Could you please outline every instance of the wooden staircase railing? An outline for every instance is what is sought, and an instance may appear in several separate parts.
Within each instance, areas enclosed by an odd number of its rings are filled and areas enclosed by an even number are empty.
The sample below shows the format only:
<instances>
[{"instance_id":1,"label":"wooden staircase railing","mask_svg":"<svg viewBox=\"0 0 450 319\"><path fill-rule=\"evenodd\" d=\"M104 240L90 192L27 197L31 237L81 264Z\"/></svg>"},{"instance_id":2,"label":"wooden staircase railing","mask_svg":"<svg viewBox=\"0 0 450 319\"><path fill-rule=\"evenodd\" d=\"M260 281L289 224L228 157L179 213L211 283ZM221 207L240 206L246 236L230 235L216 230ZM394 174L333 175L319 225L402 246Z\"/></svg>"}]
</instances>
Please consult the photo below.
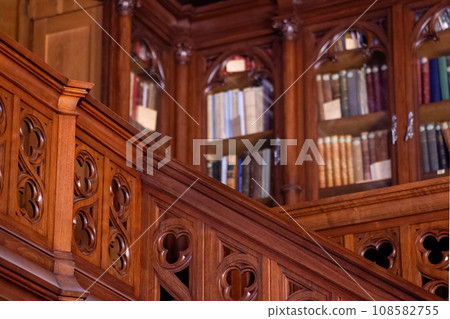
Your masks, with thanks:
<instances>
[{"instance_id":1,"label":"wooden staircase railing","mask_svg":"<svg viewBox=\"0 0 450 319\"><path fill-rule=\"evenodd\" d=\"M66 79L9 38L0 34L0 284L8 288L0 291L1 299L20 299L183 300L372 300L438 300L435 296L311 231L309 236L291 222L285 221L268 208L241 195L216 181L173 160L158 170L156 165L165 157L162 151L155 153L154 176L148 175L126 165L126 142L138 132L103 105L86 94L92 85Z\"/></svg>"},{"instance_id":2,"label":"wooden staircase railing","mask_svg":"<svg viewBox=\"0 0 450 319\"><path fill-rule=\"evenodd\" d=\"M428 180L357 194L353 194L336 198L330 198L312 203L304 203L285 207L286 211L300 223L309 229L317 231L321 235L358 254L376 262L377 264L444 299L448 299L449 261L448 245L449 229L449 180L447 176L438 179ZM287 214L282 210L276 207L273 211L283 217Z\"/></svg>"}]
</instances>

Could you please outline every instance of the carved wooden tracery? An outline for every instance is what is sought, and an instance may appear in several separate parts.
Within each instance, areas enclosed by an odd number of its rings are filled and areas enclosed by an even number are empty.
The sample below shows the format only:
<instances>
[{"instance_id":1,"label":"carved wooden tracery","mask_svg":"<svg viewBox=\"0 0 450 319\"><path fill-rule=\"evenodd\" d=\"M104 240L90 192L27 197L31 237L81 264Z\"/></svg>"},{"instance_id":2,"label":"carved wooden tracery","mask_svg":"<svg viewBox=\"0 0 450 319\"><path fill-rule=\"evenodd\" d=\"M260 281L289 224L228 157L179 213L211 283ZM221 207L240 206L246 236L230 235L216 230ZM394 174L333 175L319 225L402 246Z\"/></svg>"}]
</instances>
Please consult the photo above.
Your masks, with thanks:
<instances>
[{"instance_id":1,"label":"carved wooden tracery","mask_svg":"<svg viewBox=\"0 0 450 319\"><path fill-rule=\"evenodd\" d=\"M37 223L41 219L44 204L43 191L44 187L43 182L45 155L46 138L41 124L37 118L32 115L28 115L22 119L19 132L20 136L19 161L18 166L19 167L17 187L17 199L20 215L32 223Z\"/></svg>"},{"instance_id":2,"label":"carved wooden tracery","mask_svg":"<svg viewBox=\"0 0 450 319\"><path fill-rule=\"evenodd\" d=\"M397 253L396 249L391 239L385 238L372 238L364 244L360 250L360 254L367 259L386 269L390 269L393 267Z\"/></svg>"},{"instance_id":3,"label":"carved wooden tracery","mask_svg":"<svg viewBox=\"0 0 450 319\"><path fill-rule=\"evenodd\" d=\"M432 228L424 231L417 239L417 244L419 257L419 261L422 265L436 269L447 269L449 264L449 236L448 229L444 228Z\"/></svg>"},{"instance_id":4,"label":"carved wooden tracery","mask_svg":"<svg viewBox=\"0 0 450 319\"><path fill-rule=\"evenodd\" d=\"M6 120L7 122L6 108L3 103L2 99L0 97L0 137L3 136L6 130ZM5 153L5 143L0 143L0 194L2 193L4 176L3 175L5 156L4 151Z\"/></svg>"},{"instance_id":5,"label":"carved wooden tracery","mask_svg":"<svg viewBox=\"0 0 450 319\"><path fill-rule=\"evenodd\" d=\"M129 269L130 254L129 247L130 239L129 232L129 210L131 199L131 190L124 176L118 173L113 178L110 188L111 198L110 207L109 230L109 240L108 253L110 261L114 263L113 268L122 275L127 273Z\"/></svg>"},{"instance_id":6,"label":"carved wooden tracery","mask_svg":"<svg viewBox=\"0 0 450 319\"><path fill-rule=\"evenodd\" d=\"M91 254L95 249L97 244L98 202L98 185L99 181L98 174L98 169L94 158L85 150L78 151L75 159L74 192L75 199L74 204L73 230L75 243L80 251L84 254Z\"/></svg>"},{"instance_id":7,"label":"carved wooden tracery","mask_svg":"<svg viewBox=\"0 0 450 319\"><path fill-rule=\"evenodd\" d=\"M255 262L252 257L244 254L231 254L223 259L218 268L218 289L223 300L232 301L246 301L255 300L258 292L258 280Z\"/></svg>"}]
</instances>

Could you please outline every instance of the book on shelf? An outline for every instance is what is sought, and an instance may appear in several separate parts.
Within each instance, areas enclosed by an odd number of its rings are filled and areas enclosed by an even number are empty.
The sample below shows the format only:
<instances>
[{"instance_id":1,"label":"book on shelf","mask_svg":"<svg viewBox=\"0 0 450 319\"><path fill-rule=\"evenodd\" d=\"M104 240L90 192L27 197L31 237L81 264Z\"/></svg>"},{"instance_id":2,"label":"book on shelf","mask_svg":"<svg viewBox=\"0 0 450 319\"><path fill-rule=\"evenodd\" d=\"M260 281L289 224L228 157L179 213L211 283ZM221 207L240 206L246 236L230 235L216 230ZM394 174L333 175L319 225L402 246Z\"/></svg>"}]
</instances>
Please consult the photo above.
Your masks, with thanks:
<instances>
[{"instance_id":1,"label":"book on shelf","mask_svg":"<svg viewBox=\"0 0 450 319\"><path fill-rule=\"evenodd\" d=\"M449 122L442 122L440 123L428 123L420 125L421 143L422 171L425 173L434 172L447 169L449 168L449 151L450 135Z\"/></svg>"},{"instance_id":2,"label":"book on shelf","mask_svg":"<svg viewBox=\"0 0 450 319\"><path fill-rule=\"evenodd\" d=\"M319 186L322 188L327 187L331 187L378 180L390 179L392 174L391 161L389 157L388 144L388 130L377 130L379 131L362 132L360 136L342 135L338 135L322 137L318 139L319 150L323 155L326 164L323 169L319 168ZM374 151L373 155L369 154Z\"/></svg>"},{"instance_id":3,"label":"book on shelf","mask_svg":"<svg viewBox=\"0 0 450 319\"><path fill-rule=\"evenodd\" d=\"M269 108L272 100L273 88L267 84L257 87L249 87L242 90L236 89L207 95L207 119L208 121L207 126L208 138L219 139L223 139L250 134L256 133L271 129L273 112Z\"/></svg>"},{"instance_id":4,"label":"book on shelf","mask_svg":"<svg viewBox=\"0 0 450 319\"><path fill-rule=\"evenodd\" d=\"M420 66L420 72L418 84L421 91L419 94L419 101L421 104L425 104L442 101L443 100L450 100L450 56L440 56L442 57L429 59L425 57L420 59L418 62Z\"/></svg>"},{"instance_id":5,"label":"book on shelf","mask_svg":"<svg viewBox=\"0 0 450 319\"><path fill-rule=\"evenodd\" d=\"M269 147L257 152L262 159L264 161L260 164L247 152L240 158L234 155L223 156L221 160L209 162L207 163L208 175L212 177L226 185L250 197L255 198L267 197L266 191L270 193L271 187L272 150ZM247 155L253 158L248 165L243 165L243 160ZM257 182L256 184L253 179Z\"/></svg>"},{"instance_id":6,"label":"book on shelf","mask_svg":"<svg viewBox=\"0 0 450 319\"><path fill-rule=\"evenodd\" d=\"M141 79L139 75L132 72L130 75L130 118L131 118L146 128L152 130L156 130L157 118L158 114L157 109L158 89L156 83Z\"/></svg>"},{"instance_id":7,"label":"book on shelf","mask_svg":"<svg viewBox=\"0 0 450 319\"><path fill-rule=\"evenodd\" d=\"M319 117L320 120L331 120L345 117L362 115L387 110L389 102L388 85L388 68L386 64L369 66L365 65L359 69L342 70L338 73L318 75L316 76L317 94L317 102Z\"/></svg>"}]
</instances>

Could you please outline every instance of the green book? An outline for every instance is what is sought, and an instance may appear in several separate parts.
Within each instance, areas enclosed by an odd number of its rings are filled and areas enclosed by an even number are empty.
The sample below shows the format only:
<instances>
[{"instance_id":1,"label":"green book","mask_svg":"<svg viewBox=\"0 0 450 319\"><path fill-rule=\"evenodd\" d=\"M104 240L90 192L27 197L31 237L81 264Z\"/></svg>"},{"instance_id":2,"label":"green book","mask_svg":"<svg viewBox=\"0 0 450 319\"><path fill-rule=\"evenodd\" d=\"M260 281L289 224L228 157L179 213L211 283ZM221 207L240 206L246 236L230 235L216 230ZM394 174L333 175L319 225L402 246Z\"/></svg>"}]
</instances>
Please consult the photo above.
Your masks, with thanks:
<instances>
[{"instance_id":1,"label":"green book","mask_svg":"<svg viewBox=\"0 0 450 319\"><path fill-rule=\"evenodd\" d=\"M441 88L442 100L449 100L450 98L449 85L447 71L447 65L446 56L441 56L443 57L439 57L438 61L439 67L439 75Z\"/></svg>"}]
</instances>

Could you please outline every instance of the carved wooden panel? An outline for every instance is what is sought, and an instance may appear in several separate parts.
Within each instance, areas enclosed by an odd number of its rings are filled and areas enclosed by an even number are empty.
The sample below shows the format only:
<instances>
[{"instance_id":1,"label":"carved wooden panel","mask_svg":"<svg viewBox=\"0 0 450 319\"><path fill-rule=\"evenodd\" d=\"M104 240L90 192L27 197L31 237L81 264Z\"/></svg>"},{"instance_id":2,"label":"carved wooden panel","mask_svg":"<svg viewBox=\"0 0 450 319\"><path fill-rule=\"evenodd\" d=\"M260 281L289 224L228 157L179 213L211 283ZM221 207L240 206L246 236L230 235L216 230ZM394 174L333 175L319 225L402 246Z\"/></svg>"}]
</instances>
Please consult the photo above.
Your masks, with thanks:
<instances>
[{"instance_id":1,"label":"carved wooden panel","mask_svg":"<svg viewBox=\"0 0 450 319\"><path fill-rule=\"evenodd\" d=\"M414 253L416 264L416 270L415 275L419 284L425 289L438 296L444 299L448 299L449 275L449 234L448 221L440 221L431 223L425 223L413 226L414 242Z\"/></svg>"},{"instance_id":2,"label":"carved wooden panel","mask_svg":"<svg viewBox=\"0 0 450 319\"><path fill-rule=\"evenodd\" d=\"M73 251L78 255L98 266L100 265L100 244L102 235L100 226L102 202L103 176L103 157L80 141L77 141L75 157L74 192L73 239Z\"/></svg>"},{"instance_id":3,"label":"carved wooden panel","mask_svg":"<svg viewBox=\"0 0 450 319\"><path fill-rule=\"evenodd\" d=\"M283 300L292 301L327 301L332 300L332 292L322 287L310 280L301 277L300 274L295 274L289 271L283 267L281 267L282 276L283 277L279 279L282 280L283 292Z\"/></svg>"},{"instance_id":4,"label":"carved wooden panel","mask_svg":"<svg viewBox=\"0 0 450 319\"><path fill-rule=\"evenodd\" d=\"M122 169L114 163L108 160L105 164L103 195L104 201L103 205L102 228L103 235L102 242L102 268L106 269L113 264L113 266L109 269L109 273L121 279L129 285L133 285L134 278L138 260L139 245L130 249L138 235L136 227L140 224L138 222L139 216L137 208L136 191L136 183L134 177Z\"/></svg>"},{"instance_id":5,"label":"carved wooden panel","mask_svg":"<svg viewBox=\"0 0 450 319\"><path fill-rule=\"evenodd\" d=\"M7 154L10 154L10 141L9 134L10 136L9 127L10 127L9 120L10 113L12 109L12 95L0 87L0 213L6 214L7 210L7 186L9 178L9 171L8 167L9 163Z\"/></svg>"},{"instance_id":6,"label":"carved wooden panel","mask_svg":"<svg viewBox=\"0 0 450 319\"><path fill-rule=\"evenodd\" d=\"M192 288L192 282L197 281L193 277L192 265L195 248L195 239L191 223L185 219L174 217L168 217L160 223L156 229L153 241L154 245L152 250L155 255L155 261L154 268L157 279L159 294L159 300L193 300Z\"/></svg>"},{"instance_id":7,"label":"carved wooden panel","mask_svg":"<svg viewBox=\"0 0 450 319\"><path fill-rule=\"evenodd\" d=\"M382 267L389 270L398 275L401 275L401 261L399 228L391 228L377 231L354 234L354 251L360 255Z\"/></svg>"}]
</instances>

